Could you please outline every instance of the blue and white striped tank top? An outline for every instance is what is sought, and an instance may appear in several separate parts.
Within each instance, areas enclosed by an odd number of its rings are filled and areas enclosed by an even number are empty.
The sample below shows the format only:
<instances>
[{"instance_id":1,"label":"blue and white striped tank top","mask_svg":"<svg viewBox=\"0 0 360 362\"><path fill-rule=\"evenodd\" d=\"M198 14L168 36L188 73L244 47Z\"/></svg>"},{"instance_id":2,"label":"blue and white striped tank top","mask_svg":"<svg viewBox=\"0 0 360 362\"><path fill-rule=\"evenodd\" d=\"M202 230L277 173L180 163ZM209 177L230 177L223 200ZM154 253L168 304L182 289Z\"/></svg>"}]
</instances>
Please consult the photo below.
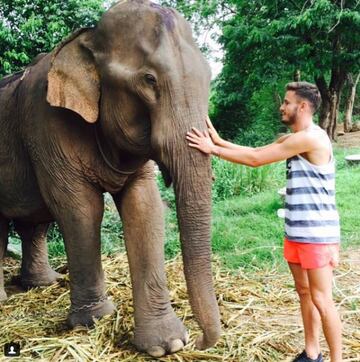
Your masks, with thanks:
<instances>
[{"instance_id":1,"label":"blue and white striped tank top","mask_svg":"<svg viewBox=\"0 0 360 362\"><path fill-rule=\"evenodd\" d=\"M331 159L328 164L322 165L314 165L300 155L295 156L287 160L287 181L285 201L285 237L290 241L309 243L319 243L323 244L340 242L340 233L339 218L335 203L335 165L334 158L331 150Z\"/></svg>"}]
</instances>

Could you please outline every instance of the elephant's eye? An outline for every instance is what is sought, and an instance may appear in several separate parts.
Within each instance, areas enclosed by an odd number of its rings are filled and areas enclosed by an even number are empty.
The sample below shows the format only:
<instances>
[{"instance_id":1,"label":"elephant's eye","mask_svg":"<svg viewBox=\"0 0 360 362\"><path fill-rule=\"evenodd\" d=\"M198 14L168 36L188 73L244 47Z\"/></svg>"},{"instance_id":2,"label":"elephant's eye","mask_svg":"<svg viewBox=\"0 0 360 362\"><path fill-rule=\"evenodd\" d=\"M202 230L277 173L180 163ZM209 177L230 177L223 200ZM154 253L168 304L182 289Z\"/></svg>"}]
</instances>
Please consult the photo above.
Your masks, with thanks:
<instances>
[{"instance_id":1,"label":"elephant's eye","mask_svg":"<svg viewBox=\"0 0 360 362\"><path fill-rule=\"evenodd\" d=\"M151 85L153 86L156 85L157 82L155 77L151 74L146 74L145 77L146 82Z\"/></svg>"}]
</instances>

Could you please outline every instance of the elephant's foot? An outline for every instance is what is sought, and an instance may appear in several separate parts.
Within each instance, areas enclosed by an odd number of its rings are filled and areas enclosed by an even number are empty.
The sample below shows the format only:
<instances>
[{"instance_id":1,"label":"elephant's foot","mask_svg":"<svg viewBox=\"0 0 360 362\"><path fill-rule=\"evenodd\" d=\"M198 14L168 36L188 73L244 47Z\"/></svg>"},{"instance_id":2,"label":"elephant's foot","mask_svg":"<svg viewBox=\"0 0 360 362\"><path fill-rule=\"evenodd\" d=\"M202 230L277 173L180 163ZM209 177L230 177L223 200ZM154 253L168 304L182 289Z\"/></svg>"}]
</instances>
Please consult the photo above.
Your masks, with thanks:
<instances>
[{"instance_id":1,"label":"elephant's foot","mask_svg":"<svg viewBox=\"0 0 360 362\"><path fill-rule=\"evenodd\" d=\"M52 284L56 282L60 279L63 278L63 275L58 273L50 268L49 266L45 271L37 272L34 273L22 271L20 277L20 282L21 286L25 288L29 288L41 286L47 286Z\"/></svg>"},{"instance_id":2,"label":"elephant's foot","mask_svg":"<svg viewBox=\"0 0 360 362\"><path fill-rule=\"evenodd\" d=\"M110 315L115 311L115 307L111 300L101 300L95 303L89 303L89 304L77 307L71 307L67 320L67 324L72 328L79 325L84 326L92 326L94 323L94 318L99 319L106 315Z\"/></svg>"},{"instance_id":3,"label":"elephant's foot","mask_svg":"<svg viewBox=\"0 0 360 362\"><path fill-rule=\"evenodd\" d=\"M135 334L133 343L138 350L141 351L146 352L153 357L159 358L167 354L175 353L182 349L188 343L188 334L183 324L176 316L173 311L171 314L165 317L157 317L147 322L135 327Z\"/></svg>"}]
</instances>

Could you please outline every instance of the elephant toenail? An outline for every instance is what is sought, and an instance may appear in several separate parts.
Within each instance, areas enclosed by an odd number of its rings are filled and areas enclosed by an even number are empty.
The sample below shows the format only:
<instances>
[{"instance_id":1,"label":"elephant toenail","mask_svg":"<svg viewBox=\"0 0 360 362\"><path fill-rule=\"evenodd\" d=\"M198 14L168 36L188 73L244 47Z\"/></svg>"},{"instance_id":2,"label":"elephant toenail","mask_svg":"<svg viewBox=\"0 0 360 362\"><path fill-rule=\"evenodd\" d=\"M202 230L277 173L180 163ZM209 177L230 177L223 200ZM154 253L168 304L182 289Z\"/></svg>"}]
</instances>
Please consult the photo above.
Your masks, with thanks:
<instances>
[{"instance_id":1,"label":"elephant toenail","mask_svg":"<svg viewBox=\"0 0 360 362\"><path fill-rule=\"evenodd\" d=\"M180 339L176 339L172 341L170 347L170 352L173 353L174 353L182 349L183 349L184 345L184 344Z\"/></svg>"},{"instance_id":2,"label":"elephant toenail","mask_svg":"<svg viewBox=\"0 0 360 362\"><path fill-rule=\"evenodd\" d=\"M161 346L154 346L147 350L147 353L153 357L157 358L160 357L164 356L166 352L165 351Z\"/></svg>"}]
</instances>

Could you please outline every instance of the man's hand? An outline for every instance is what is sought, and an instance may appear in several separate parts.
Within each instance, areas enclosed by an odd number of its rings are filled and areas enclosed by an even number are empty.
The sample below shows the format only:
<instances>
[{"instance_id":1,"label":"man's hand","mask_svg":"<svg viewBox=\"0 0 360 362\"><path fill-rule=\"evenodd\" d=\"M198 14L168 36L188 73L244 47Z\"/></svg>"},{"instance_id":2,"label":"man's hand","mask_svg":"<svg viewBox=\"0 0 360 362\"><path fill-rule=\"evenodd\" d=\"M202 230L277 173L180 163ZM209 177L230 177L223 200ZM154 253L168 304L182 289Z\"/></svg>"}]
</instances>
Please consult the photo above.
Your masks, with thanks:
<instances>
[{"instance_id":1,"label":"man's hand","mask_svg":"<svg viewBox=\"0 0 360 362\"><path fill-rule=\"evenodd\" d=\"M191 132L187 132L186 139L190 142L189 146L197 149L203 152L203 153L210 154L216 153L216 147L213 142L208 132L209 131L204 131L203 133L194 127L193 127Z\"/></svg>"},{"instance_id":2,"label":"man's hand","mask_svg":"<svg viewBox=\"0 0 360 362\"><path fill-rule=\"evenodd\" d=\"M221 145L223 141L214 127L209 117L207 115L206 122L208 127L208 131L212 140L215 145Z\"/></svg>"}]
</instances>

